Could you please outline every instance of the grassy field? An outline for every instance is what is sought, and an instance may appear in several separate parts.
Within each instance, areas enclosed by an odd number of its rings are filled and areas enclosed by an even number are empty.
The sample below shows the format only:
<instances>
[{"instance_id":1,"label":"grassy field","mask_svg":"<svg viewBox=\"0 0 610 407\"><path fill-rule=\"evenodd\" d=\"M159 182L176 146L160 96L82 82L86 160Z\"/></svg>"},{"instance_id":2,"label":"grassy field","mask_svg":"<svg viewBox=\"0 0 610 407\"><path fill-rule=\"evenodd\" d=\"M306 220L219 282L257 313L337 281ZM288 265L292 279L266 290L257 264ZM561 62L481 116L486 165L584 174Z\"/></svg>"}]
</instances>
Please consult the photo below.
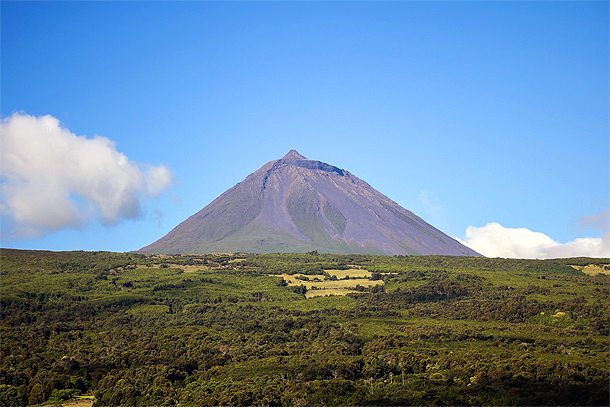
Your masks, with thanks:
<instances>
[{"instance_id":1,"label":"grassy field","mask_svg":"<svg viewBox=\"0 0 610 407\"><path fill-rule=\"evenodd\" d=\"M582 266L576 266L572 265L570 266L586 274L591 275L595 275L599 274L610 275L610 264L601 265L597 265L589 264L590 265Z\"/></svg>"},{"instance_id":2,"label":"grassy field","mask_svg":"<svg viewBox=\"0 0 610 407\"><path fill-rule=\"evenodd\" d=\"M371 272L367 270L359 268L351 268L346 270L336 270L330 269L325 271L331 275L336 277L339 279L343 279L347 277L354 278L371 278Z\"/></svg>"},{"instance_id":3,"label":"grassy field","mask_svg":"<svg viewBox=\"0 0 610 407\"><path fill-rule=\"evenodd\" d=\"M321 274L307 275L299 273L293 274L281 274L276 276L282 278L290 286L304 286L308 290L305 294L306 298L334 295L345 295L358 292L352 288L358 286L365 287L382 285L385 283L381 280L374 281L370 279L372 273L366 270L358 268L349 268L351 269L341 270L330 269L324 270L327 275Z\"/></svg>"},{"instance_id":4,"label":"grassy field","mask_svg":"<svg viewBox=\"0 0 610 407\"><path fill-rule=\"evenodd\" d=\"M65 405L78 396L95 393L95 399L80 399L81 406L180 405L184 406L237 405L608 405L609 356L609 277L605 272L609 259L521 260L427 256L422 257L353 255L291 254L248 255L243 253L193 256L155 256L100 252L40 252L2 249L0 294L2 319L0 405Z\"/></svg>"},{"instance_id":5,"label":"grassy field","mask_svg":"<svg viewBox=\"0 0 610 407\"><path fill-rule=\"evenodd\" d=\"M68 401L64 401L60 403L55 404L55 403L48 404L46 405L57 407L92 407L94 403L95 399L93 396L79 396L76 398Z\"/></svg>"}]
</instances>

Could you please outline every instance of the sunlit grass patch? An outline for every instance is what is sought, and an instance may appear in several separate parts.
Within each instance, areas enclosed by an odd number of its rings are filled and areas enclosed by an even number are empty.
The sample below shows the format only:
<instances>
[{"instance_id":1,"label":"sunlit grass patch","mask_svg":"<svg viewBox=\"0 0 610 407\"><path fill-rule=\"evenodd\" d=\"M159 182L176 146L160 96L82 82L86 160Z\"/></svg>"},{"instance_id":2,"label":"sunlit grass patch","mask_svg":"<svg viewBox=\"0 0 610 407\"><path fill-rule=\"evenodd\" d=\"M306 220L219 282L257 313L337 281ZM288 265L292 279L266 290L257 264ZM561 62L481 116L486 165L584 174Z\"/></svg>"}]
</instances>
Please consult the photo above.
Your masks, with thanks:
<instances>
[{"instance_id":1,"label":"sunlit grass patch","mask_svg":"<svg viewBox=\"0 0 610 407\"><path fill-rule=\"evenodd\" d=\"M295 274L291 275L285 274L275 276L283 278L289 286L297 286L304 285L307 289L306 298L310 298L331 295L336 295L343 296L352 292L357 292L353 288L357 286L366 287L370 286L383 285L383 280L377 280L373 281L367 278L357 278L330 280L326 279L324 275L311 275ZM365 270L352 269L353 271L358 272L362 275L369 272ZM332 271L338 271L347 272L351 270L329 270ZM347 273L345 275L351 275Z\"/></svg>"},{"instance_id":2,"label":"sunlit grass patch","mask_svg":"<svg viewBox=\"0 0 610 407\"><path fill-rule=\"evenodd\" d=\"M332 276L336 276L338 279L342 279L348 276L351 278L357 277L361 278L363 277L370 278L372 273L367 270L362 269L358 268L354 268L346 270L340 270L332 269L324 270Z\"/></svg>"},{"instance_id":3,"label":"sunlit grass patch","mask_svg":"<svg viewBox=\"0 0 610 407\"><path fill-rule=\"evenodd\" d=\"M337 281L330 280L317 282L313 281L307 282L302 282L302 284L306 286L309 291L312 287L316 287L320 289L345 289L359 285L365 287L378 285L383 284L383 280L378 280L374 281L367 279L351 279L347 280L335 280Z\"/></svg>"},{"instance_id":4,"label":"sunlit grass patch","mask_svg":"<svg viewBox=\"0 0 610 407\"><path fill-rule=\"evenodd\" d=\"M91 407L95 400L95 396L77 396L76 398L70 401L64 401L60 403L56 404L46 404L51 406L66 407Z\"/></svg>"},{"instance_id":5,"label":"sunlit grass patch","mask_svg":"<svg viewBox=\"0 0 610 407\"><path fill-rule=\"evenodd\" d=\"M273 275L276 277L280 277L284 279L289 286L299 285L316 280L323 281L326 277L323 275L307 275L298 273L296 274L287 274L286 273L279 275Z\"/></svg>"},{"instance_id":6,"label":"sunlit grass patch","mask_svg":"<svg viewBox=\"0 0 610 407\"><path fill-rule=\"evenodd\" d=\"M610 265L598 265L588 264L590 265L582 266L570 265L570 267L583 272L588 275L594 275L601 274L610 275Z\"/></svg>"}]
</instances>

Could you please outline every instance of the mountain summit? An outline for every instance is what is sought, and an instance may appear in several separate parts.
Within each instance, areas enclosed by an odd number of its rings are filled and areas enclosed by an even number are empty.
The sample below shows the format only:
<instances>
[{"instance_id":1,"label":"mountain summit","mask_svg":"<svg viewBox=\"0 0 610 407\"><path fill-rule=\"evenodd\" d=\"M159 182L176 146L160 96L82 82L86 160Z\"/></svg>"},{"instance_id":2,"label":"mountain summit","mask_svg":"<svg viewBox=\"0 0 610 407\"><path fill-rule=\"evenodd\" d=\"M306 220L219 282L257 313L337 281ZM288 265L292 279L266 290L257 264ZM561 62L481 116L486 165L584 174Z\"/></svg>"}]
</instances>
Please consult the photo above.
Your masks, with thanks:
<instances>
[{"instance_id":1,"label":"mountain summit","mask_svg":"<svg viewBox=\"0 0 610 407\"><path fill-rule=\"evenodd\" d=\"M388 198L349 172L323 162L308 159L293 149L282 158L268 163L220 196L204 208L180 224L165 236L138 251L142 253L186 253L245 252L258 253L281 252L305 252L315 250L320 252L344 254L355 253L367 254L412 255L440 254L449 255L479 255L474 250L469 249Z\"/></svg>"},{"instance_id":2,"label":"mountain summit","mask_svg":"<svg viewBox=\"0 0 610 407\"><path fill-rule=\"evenodd\" d=\"M296 151L297 150L292 149L281 159L284 160L291 160L289 159L298 160L306 160L306 158Z\"/></svg>"}]
</instances>

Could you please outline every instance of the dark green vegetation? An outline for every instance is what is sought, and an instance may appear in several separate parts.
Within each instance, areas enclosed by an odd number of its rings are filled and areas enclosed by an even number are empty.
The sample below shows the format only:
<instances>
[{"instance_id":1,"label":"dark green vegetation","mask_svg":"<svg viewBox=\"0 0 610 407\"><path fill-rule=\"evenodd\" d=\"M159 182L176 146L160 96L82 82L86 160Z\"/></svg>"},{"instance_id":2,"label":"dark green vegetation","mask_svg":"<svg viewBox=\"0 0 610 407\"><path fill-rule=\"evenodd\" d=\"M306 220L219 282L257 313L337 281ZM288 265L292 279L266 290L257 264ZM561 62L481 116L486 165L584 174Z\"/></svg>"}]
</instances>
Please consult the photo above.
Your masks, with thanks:
<instances>
[{"instance_id":1,"label":"dark green vegetation","mask_svg":"<svg viewBox=\"0 0 610 407\"><path fill-rule=\"evenodd\" d=\"M80 252L63 253L1 250L2 343L1 405L22 405L64 400L79 394L95 394L95 405L386 405L608 405L608 276L584 274L567 265L608 264L608 259L576 259L537 261L435 256L424 257L298 254L170 256ZM325 269L345 269L361 266L386 284L350 295L307 299L273 274L287 273L322 274Z\"/></svg>"}]
</instances>

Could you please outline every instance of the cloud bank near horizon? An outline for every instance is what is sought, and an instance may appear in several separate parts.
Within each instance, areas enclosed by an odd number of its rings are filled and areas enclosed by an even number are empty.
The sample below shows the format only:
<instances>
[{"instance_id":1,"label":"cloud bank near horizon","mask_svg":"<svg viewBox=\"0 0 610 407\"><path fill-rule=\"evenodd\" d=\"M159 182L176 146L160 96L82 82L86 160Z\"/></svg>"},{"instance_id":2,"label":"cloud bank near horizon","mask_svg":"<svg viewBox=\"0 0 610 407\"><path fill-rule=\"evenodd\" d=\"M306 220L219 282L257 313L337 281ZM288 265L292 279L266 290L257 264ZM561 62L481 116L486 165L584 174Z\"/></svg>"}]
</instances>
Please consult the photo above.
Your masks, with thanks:
<instances>
[{"instance_id":1,"label":"cloud bank near horizon","mask_svg":"<svg viewBox=\"0 0 610 407\"><path fill-rule=\"evenodd\" d=\"M526 228L507 228L495 222L489 223L482 227L469 226L466 230L466 239L457 239L465 245L487 257L542 259L576 257L610 257L610 234L607 229L608 224L607 220L604 222L604 212L607 219L609 211L607 210L600 214L581 219L581 223L590 223L594 222L604 228L604 235L600 238L579 238L567 243L559 243L543 233L532 231Z\"/></svg>"},{"instance_id":2,"label":"cloud bank near horizon","mask_svg":"<svg viewBox=\"0 0 610 407\"><path fill-rule=\"evenodd\" d=\"M76 135L60 125L59 119L49 115L37 117L19 112L0 120L0 131L1 187L2 197L0 209L5 221L3 234L15 238L34 238L65 228L81 228L96 218L106 225L115 225L122 219L134 219L141 216L143 201L164 191L174 183L168 167L136 163L123 154L117 151L115 142L105 137L95 136L91 138ZM5 230L8 222L9 230Z\"/></svg>"}]
</instances>

